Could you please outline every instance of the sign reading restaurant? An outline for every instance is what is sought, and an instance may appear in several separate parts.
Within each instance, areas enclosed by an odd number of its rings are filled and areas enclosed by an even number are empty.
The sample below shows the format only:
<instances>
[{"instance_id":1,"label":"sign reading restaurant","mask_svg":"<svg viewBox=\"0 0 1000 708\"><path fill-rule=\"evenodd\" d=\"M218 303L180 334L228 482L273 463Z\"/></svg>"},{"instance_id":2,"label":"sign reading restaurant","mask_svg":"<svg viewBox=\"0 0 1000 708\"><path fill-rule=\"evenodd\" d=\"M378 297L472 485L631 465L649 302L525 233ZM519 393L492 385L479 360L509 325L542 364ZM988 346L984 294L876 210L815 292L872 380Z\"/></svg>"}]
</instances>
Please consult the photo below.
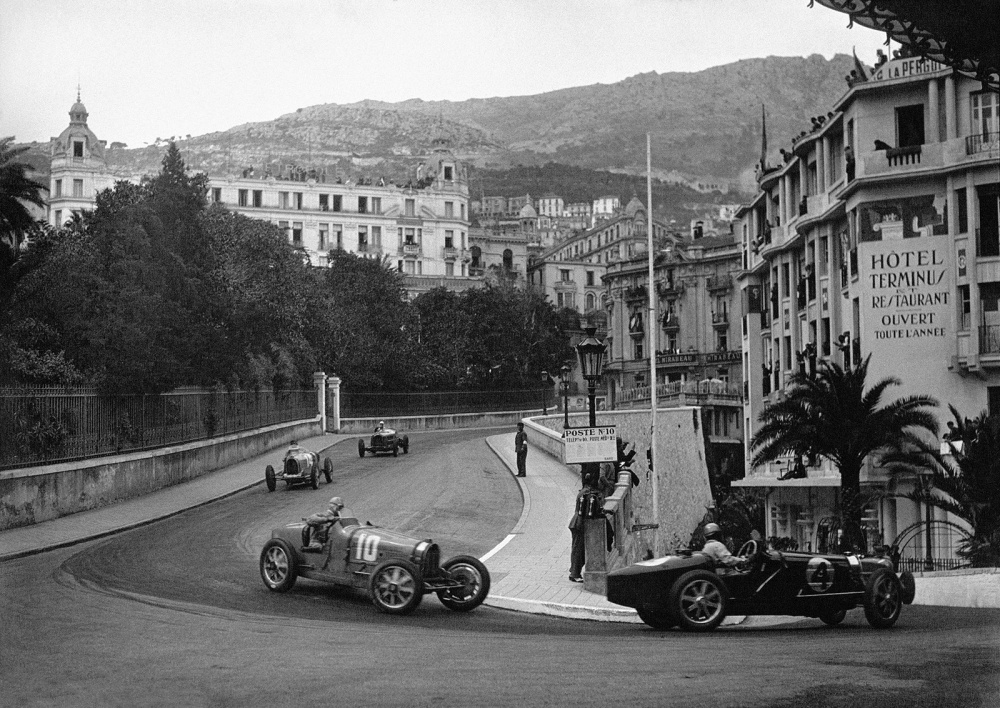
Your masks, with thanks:
<instances>
[{"instance_id":1,"label":"sign reading restaurant","mask_svg":"<svg viewBox=\"0 0 1000 708\"><path fill-rule=\"evenodd\" d=\"M911 57L907 58L894 59L874 69L870 81L881 81L922 75L936 72L946 69L946 65L921 57Z\"/></svg>"},{"instance_id":2,"label":"sign reading restaurant","mask_svg":"<svg viewBox=\"0 0 1000 708\"><path fill-rule=\"evenodd\" d=\"M564 431L564 464L575 464L591 462L613 462L617 460L617 430L615 426L567 428Z\"/></svg>"}]
</instances>

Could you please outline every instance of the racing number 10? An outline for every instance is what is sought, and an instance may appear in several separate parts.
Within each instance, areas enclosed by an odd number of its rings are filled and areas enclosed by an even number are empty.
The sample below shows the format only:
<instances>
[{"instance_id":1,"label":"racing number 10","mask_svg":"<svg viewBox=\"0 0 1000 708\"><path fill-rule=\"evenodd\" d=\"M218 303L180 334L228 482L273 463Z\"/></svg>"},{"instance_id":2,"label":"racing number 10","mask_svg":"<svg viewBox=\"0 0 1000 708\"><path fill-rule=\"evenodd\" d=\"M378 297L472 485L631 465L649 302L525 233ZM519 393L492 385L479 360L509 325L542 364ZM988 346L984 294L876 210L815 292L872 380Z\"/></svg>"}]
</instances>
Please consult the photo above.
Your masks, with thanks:
<instances>
[{"instance_id":1,"label":"racing number 10","mask_svg":"<svg viewBox=\"0 0 1000 708\"><path fill-rule=\"evenodd\" d=\"M370 562L376 560L378 556L378 548L380 541L380 536L371 534L361 533L358 536L355 548L355 560Z\"/></svg>"}]
</instances>

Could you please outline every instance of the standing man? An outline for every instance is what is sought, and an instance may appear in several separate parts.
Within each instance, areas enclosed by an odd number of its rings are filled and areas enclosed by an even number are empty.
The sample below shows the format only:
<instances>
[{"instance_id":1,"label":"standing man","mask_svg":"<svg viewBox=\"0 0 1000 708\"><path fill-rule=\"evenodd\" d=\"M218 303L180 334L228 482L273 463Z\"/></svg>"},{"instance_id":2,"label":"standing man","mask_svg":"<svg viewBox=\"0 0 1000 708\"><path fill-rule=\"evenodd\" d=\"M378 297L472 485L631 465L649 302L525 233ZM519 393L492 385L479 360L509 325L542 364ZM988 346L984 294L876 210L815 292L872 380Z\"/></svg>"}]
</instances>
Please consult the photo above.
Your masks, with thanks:
<instances>
[{"instance_id":1,"label":"standing man","mask_svg":"<svg viewBox=\"0 0 1000 708\"><path fill-rule=\"evenodd\" d=\"M515 436L515 448L517 463L517 477L526 477L527 436L524 430L524 424L520 421L517 425L517 432Z\"/></svg>"}]
</instances>

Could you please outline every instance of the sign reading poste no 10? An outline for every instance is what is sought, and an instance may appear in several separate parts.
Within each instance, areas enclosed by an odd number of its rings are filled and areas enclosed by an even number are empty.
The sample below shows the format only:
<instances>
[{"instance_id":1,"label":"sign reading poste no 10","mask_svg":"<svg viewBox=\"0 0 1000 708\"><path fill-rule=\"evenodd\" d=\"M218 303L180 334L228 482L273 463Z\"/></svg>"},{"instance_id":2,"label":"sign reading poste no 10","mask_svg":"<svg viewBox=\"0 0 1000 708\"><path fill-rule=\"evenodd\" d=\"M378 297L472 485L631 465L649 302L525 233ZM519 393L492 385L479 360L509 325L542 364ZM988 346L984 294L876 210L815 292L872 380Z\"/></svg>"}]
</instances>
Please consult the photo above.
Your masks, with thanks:
<instances>
[{"instance_id":1,"label":"sign reading poste no 10","mask_svg":"<svg viewBox=\"0 0 1000 708\"><path fill-rule=\"evenodd\" d=\"M617 434L615 426L568 428L564 430L564 464L575 464L593 462L613 462L617 460L617 447L616 442Z\"/></svg>"}]
</instances>

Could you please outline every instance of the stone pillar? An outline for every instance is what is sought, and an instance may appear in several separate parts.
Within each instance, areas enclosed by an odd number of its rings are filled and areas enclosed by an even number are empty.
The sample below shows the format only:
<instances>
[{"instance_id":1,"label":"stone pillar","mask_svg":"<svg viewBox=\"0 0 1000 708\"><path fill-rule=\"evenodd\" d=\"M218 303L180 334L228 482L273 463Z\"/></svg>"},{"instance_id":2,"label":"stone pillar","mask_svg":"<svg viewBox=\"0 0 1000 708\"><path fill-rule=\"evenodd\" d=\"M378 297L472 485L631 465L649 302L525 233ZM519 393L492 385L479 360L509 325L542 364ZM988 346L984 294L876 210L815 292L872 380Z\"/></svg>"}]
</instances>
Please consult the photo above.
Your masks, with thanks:
<instances>
[{"instance_id":1,"label":"stone pillar","mask_svg":"<svg viewBox=\"0 0 1000 708\"><path fill-rule=\"evenodd\" d=\"M321 429L325 434L327 427L326 400L326 383L327 377L325 372L314 372L313 379L317 392L317 396L318 412L320 417Z\"/></svg>"},{"instance_id":2,"label":"stone pillar","mask_svg":"<svg viewBox=\"0 0 1000 708\"><path fill-rule=\"evenodd\" d=\"M587 518L584 522L585 554L584 589L590 592L606 596L607 557L606 534L606 520L602 518L592 519Z\"/></svg>"},{"instance_id":3,"label":"stone pillar","mask_svg":"<svg viewBox=\"0 0 1000 708\"><path fill-rule=\"evenodd\" d=\"M823 194L827 191L829 179L829 170L830 154L829 137L824 135L821 139L818 153L817 176L817 194Z\"/></svg>"},{"instance_id":4,"label":"stone pillar","mask_svg":"<svg viewBox=\"0 0 1000 708\"><path fill-rule=\"evenodd\" d=\"M939 88L937 79L931 79L928 83L928 129L929 135L925 136L925 142L930 143L936 143L941 141L940 135L939 106Z\"/></svg>"},{"instance_id":5,"label":"stone pillar","mask_svg":"<svg viewBox=\"0 0 1000 708\"><path fill-rule=\"evenodd\" d=\"M945 110L946 140L951 140L957 138L957 124L956 101L955 82L954 77L949 75L945 79Z\"/></svg>"},{"instance_id":6,"label":"stone pillar","mask_svg":"<svg viewBox=\"0 0 1000 708\"><path fill-rule=\"evenodd\" d=\"M326 429L330 432L339 433L341 426L340 403L340 393L341 379L334 374L328 377L326 384L329 394L327 398L327 406L328 426Z\"/></svg>"}]
</instances>

